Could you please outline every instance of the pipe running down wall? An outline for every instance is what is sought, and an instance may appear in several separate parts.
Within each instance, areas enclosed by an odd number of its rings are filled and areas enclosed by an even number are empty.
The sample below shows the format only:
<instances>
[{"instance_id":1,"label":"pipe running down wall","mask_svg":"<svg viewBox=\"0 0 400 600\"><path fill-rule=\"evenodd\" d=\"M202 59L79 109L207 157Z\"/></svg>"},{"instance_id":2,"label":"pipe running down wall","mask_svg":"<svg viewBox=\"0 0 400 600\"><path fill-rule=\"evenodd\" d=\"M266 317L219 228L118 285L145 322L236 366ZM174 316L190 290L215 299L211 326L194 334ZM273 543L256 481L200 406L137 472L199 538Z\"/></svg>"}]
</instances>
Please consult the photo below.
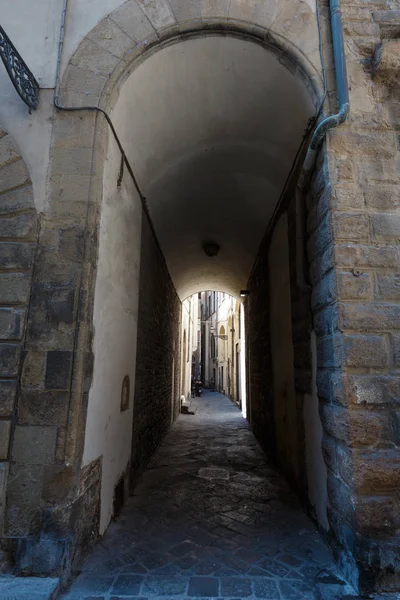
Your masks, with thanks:
<instances>
[{"instance_id":1,"label":"pipe running down wall","mask_svg":"<svg viewBox=\"0 0 400 600\"><path fill-rule=\"evenodd\" d=\"M330 17L334 58L339 108L338 113L330 116L323 120L317 127L312 138L310 146L311 150L318 150L321 146L328 130L341 124L346 120L350 110L348 84L344 45L342 18L340 0L330 0Z\"/></svg>"}]
</instances>

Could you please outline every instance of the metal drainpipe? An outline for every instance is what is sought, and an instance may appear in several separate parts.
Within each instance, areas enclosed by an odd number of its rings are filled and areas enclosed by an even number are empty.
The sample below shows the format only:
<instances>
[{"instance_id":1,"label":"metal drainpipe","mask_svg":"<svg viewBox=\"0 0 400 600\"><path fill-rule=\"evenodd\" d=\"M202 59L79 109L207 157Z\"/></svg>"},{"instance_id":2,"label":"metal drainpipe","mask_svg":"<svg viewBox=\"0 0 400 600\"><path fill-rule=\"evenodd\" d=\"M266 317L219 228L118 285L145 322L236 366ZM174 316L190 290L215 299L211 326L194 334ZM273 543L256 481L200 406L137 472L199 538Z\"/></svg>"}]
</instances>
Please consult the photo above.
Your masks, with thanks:
<instances>
[{"instance_id":1,"label":"metal drainpipe","mask_svg":"<svg viewBox=\"0 0 400 600\"><path fill-rule=\"evenodd\" d=\"M326 118L315 128L305 160L304 167L307 172L313 167L317 152L321 147L326 134L329 129L336 127L346 120L350 109L348 84L344 45L342 18L340 0L330 0L330 18L334 59L339 107L339 112Z\"/></svg>"}]
</instances>

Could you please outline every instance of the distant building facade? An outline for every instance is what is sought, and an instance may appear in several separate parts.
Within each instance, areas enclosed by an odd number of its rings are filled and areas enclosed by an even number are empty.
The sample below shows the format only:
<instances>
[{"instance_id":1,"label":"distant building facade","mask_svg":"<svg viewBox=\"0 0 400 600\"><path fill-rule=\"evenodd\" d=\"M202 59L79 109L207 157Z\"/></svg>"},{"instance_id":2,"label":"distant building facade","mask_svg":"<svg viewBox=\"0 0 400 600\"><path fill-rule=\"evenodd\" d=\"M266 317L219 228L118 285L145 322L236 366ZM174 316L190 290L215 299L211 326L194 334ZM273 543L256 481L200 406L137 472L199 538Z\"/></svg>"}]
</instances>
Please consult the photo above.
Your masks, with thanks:
<instances>
[{"instance_id":1,"label":"distant building facade","mask_svg":"<svg viewBox=\"0 0 400 600\"><path fill-rule=\"evenodd\" d=\"M241 358L243 350L244 339L243 322L243 306L238 300L231 296L222 292L207 291L200 294L201 332L202 367L202 377L205 387L216 390L232 399L240 406L242 405L242 386L244 377Z\"/></svg>"}]
</instances>

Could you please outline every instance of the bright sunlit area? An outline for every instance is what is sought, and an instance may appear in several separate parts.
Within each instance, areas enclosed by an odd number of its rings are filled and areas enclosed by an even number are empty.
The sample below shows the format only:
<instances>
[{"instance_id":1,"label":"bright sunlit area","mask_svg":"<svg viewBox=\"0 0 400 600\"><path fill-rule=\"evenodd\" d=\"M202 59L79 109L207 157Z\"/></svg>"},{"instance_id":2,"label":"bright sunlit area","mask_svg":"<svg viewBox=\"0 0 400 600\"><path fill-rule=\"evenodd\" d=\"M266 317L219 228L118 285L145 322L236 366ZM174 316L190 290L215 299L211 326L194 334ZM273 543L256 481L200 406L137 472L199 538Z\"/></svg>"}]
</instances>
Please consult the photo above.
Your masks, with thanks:
<instances>
[{"instance_id":1,"label":"bright sunlit area","mask_svg":"<svg viewBox=\"0 0 400 600\"><path fill-rule=\"evenodd\" d=\"M243 304L235 297L220 291L205 291L188 297L182 304L181 341L182 355L181 380L181 401L190 405L190 398L206 393L220 393L231 399L240 409L246 418L245 344L245 325Z\"/></svg>"}]
</instances>

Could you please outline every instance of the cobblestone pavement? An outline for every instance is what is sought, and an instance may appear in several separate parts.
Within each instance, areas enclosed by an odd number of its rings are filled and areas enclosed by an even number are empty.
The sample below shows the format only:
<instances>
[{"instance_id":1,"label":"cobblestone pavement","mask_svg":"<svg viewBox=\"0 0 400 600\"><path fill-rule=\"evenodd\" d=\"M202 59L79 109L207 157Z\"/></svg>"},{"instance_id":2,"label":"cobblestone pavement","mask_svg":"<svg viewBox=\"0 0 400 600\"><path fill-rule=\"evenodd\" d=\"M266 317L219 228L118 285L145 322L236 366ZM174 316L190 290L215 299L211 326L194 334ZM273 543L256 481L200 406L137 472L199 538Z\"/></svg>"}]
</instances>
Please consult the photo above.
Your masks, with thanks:
<instances>
[{"instance_id":1,"label":"cobblestone pavement","mask_svg":"<svg viewBox=\"0 0 400 600\"><path fill-rule=\"evenodd\" d=\"M351 587L345 584L314 525L299 507L296 498L274 468L270 466L239 410L225 397L216 393L207 393L191 405L197 409L195 415L181 415L168 434L118 520L110 526L102 541L95 548L68 592L62 596L63 600L191 599L196 598L210 599L329 600L349 599L356 597Z\"/></svg>"}]
</instances>

